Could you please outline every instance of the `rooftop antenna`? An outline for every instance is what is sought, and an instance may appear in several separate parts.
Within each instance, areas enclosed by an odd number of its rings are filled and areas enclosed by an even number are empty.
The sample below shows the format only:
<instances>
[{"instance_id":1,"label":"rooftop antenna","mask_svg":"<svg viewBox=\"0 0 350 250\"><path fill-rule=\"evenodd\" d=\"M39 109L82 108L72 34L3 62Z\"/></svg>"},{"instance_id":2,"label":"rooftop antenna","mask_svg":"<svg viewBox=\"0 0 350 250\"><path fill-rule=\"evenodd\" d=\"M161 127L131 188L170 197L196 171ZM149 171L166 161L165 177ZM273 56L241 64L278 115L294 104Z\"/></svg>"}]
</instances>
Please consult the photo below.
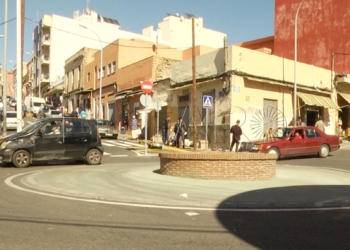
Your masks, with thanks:
<instances>
[{"instance_id":1,"label":"rooftop antenna","mask_svg":"<svg viewBox=\"0 0 350 250\"><path fill-rule=\"evenodd\" d=\"M86 0L87 8L88 9L89 8L89 4L90 0Z\"/></svg>"}]
</instances>

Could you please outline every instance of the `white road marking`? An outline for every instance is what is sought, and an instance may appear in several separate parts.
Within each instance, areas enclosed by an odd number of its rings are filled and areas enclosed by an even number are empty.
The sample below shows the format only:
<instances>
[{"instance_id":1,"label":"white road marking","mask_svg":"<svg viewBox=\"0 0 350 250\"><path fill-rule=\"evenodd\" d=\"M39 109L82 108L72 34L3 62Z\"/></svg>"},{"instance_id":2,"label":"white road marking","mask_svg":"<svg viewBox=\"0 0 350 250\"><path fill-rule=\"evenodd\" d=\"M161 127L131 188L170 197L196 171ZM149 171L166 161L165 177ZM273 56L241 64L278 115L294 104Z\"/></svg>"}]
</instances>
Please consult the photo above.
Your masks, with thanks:
<instances>
[{"instance_id":1,"label":"white road marking","mask_svg":"<svg viewBox=\"0 0 350 250\"><path fill-rule=\"evenodd\" d=\"M209 211L219 211L242 212L277 212L286 211L284 212L293 211L321 211L344 210L350 210L350 207L337 207L315 208L289 208L271 209L267 208L263 209L245 209L241 208L241 209L234 208L230 209L230 208L225 209L219 208L193 207L189 207L158 205L140 204L120 202L107 201L103 201L99 200L78 198L72 197L68 197L61 195L52 194L31 190L20 187L11 182L13 179L26 174L36 173L42 171L33 171L12 176L8 178L4 181L7 185L18 190L36 194L41 195L58 198L69 200L89 202L92 203L106 204L115 205L136 207L151 208L165 209L180 210L186 210Z\"/></svg>"}]
</instances>

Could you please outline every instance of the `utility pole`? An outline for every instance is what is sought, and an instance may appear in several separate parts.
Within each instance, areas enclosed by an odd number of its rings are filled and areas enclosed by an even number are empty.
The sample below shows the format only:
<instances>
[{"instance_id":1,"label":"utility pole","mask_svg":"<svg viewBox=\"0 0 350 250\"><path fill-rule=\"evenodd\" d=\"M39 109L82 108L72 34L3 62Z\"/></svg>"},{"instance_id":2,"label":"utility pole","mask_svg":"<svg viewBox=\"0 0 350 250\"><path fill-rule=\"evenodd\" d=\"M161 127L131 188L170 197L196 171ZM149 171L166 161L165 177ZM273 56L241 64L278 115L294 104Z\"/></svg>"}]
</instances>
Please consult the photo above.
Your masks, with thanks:
<instances>
[{"instance_id":1,"label":"utility pole","mask_svg":"<svg viewBox=\"0 0 350 250\"><path fill-rule=\"evenodd\" d=\"M3 136L6 136L7 134L6 118L7 118L7 71L7 38L8 34L7 31L8 11L8 0L5 0L5 4L4 27L4 52L3 71L3 96L2 100L3 104Z\"/></svg>"},{"instance_id":2,"label":"utility pole","mask_svg":"<svg viewBox=\"0 0 350 250\"><path fill-rule=\"evenodd\" d=\"M193 139L194 151L197 151L197 139L196 141L197 136L196 117L196 112L197 108L196 101L196 71L195 44L195 19L196 18L192 17L192 66L193 84L192 93L193 119Z\"/></svg>"}]
</instances>

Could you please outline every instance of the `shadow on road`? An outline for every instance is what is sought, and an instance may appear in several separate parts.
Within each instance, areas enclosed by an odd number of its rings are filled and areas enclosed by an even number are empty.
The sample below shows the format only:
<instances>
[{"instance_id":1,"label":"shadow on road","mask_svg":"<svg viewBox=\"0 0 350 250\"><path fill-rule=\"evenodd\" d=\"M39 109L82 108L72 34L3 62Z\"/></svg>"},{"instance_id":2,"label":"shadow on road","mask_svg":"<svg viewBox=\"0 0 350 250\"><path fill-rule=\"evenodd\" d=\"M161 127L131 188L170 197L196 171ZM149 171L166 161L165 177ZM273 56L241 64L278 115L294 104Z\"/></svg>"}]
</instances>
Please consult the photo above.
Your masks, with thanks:
<instances>
[{"instance_id":1,"label":"shadow on road","mask_svg":"<svg viewBox=\"0 0 350 250\"><path fill-rule=\"evenodd\" d=\"M277 188L272 188L261 190L253 191L230 197L222 202L218 208L216 215L218 219L227 230L259 249L350 249L350 241L348 234L350 227L350 186L338 185L340 186L300 186ZM242 208L243 211L224 211L219 209L233 208ZM269 210L251 211L255 208L262 208L272 208L276 210ZM299 210L296 208L320 208L313 210ZM295 210L283 210L284 206L291 208L295 208ZM248 209L245 213L244 208Z\"/></svg>"}]
</instances>

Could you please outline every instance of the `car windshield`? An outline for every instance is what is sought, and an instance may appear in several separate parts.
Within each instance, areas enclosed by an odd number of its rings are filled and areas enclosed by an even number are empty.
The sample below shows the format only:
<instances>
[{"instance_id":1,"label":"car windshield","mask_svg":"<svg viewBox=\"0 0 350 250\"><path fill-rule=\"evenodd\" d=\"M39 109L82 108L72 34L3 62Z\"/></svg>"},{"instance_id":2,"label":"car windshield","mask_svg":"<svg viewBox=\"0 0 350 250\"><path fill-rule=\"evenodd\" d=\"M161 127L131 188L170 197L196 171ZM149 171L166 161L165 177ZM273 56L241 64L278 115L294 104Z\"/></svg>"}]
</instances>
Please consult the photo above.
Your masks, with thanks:
<instances>
[{"instance_id":1,"label":"car windshield","mask_svg":"<svg viewBox=\"0 0 350 250\"><path fill-rule=\"evenodd\" d=\"M16 118L17 117L17 113L14 113L10 112L12 113L8 112L6 114L8 118Z\"/></svg>"},{"instance_id":2,"label":"car windshield","mask_svg":"<svg viewBox=\"0 0 350 250\"><path fill-rule=\"evenodd\" d=\"M38 102L35 102L34 101L33 106L38 107L40 107L43 103Z\"/></svg>"},{"instance_id":3,"label":"car windshield","mask_svg":"<svg viewBox=\"0 0 350 250\"><path fill-rule=\"evenodd\" d=\"M42 125L42 121L38 121L38 122L33 123L29 125L22 129L23 130L19 132L22 133L26 134L31 133L36 130L36 129Z\"/></svg>"},{"instance_id":4,"label":"car windshield","mask_svg":"<svg viewBox=\"0 0 350 250\"><path fill-rule=\"evenodd\" d=\"M98 120L97 122L97 126L109 126L110 125L110 121L104 120Z\"/></svg>"}]
</instances>

